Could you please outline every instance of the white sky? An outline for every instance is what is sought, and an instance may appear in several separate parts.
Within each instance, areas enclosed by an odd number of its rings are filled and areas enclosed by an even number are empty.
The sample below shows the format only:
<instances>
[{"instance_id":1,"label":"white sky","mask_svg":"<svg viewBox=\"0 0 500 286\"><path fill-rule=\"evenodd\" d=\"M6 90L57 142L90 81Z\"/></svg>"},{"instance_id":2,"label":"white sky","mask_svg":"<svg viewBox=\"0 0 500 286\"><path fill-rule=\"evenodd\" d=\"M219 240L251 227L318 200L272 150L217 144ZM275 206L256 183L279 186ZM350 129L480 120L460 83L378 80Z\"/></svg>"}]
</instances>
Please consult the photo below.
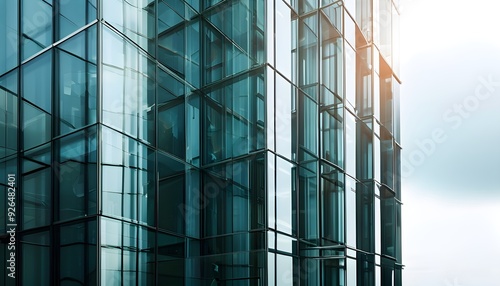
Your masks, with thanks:
<instances>
[{"instance_id":1,"label":"white sky","mask_svg":"<svg viewBox=\"0 0 500 286\"><path fill-rule=\"evenodd\" d=\"M491 286L500 286L500 69L500 0L401 0L402 16L401 20L402 136L404 166L403 187L403 261L406 266L403 276L405 286ZM491 86L483 84L489 81ZM489 94L487 98L480 97Z\"/></svg>"}]
</instances>

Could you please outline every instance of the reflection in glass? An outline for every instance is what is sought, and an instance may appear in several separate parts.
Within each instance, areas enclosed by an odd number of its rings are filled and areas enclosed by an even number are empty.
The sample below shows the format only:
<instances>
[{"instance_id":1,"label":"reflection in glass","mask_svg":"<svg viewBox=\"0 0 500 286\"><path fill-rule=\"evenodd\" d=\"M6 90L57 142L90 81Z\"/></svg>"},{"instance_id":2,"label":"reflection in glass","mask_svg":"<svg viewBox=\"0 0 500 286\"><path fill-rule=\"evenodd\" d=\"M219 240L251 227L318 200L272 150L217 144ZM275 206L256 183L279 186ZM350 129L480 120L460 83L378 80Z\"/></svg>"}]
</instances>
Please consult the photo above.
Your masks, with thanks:
<instances>
[{"instance_id":1,"label":"reflection in glass","mask_svg":"<svg viewBox=\"0 0 500 286\"><path fill-rule=\"evenodd\" d=\"M63 134L95 122L96 118L97 102L96 103L97 69L95 63L86 60L72 53L71 45L72 39L60 48L68 48L70 53L61 50L57 50L56 55L58 66L58 81L59 85L56 90L58 95L59 133ZM75 43L78 43L79 37L85 38L87 34L85 32L75 37ZM89 37L96 37L95 29L92 29L93 33L89 32ZM93 50L96 50L94 45Z\"/></svg>"},{"instance_id":2,"label":"reflection in glass","mask_svg":"<svg viewBox=\"0 0 500 286\"><path fill-rule=\"evenodd\" d=\"M102 174L103 178L102 183L102 210L104 214L136 221L150 225L155 225L154 214L155 190L155 165L154 152L142 144L130 138L120 134L108 128L102 128Z\"/></svg>"},{"instance_id":3,"label":"reflection in glass","mask_svg":"<svg viewBox=\"0 0 500 286\"><path fill-rule=\"evenodd\" d=\"M58 150L57 160L54 164L57 179L56 183L59 192L58 201L58 210L56 214L58 220L66 220L72 218L86 216L96 213L97 189L97 132L95 127L74 133L55 142Z\"/></svg>"},{"instance_id":4,"label":"reflection in glass","mask_svg":"<svg viewBox=\"0 0 500 286\"><path fill-rule=\"evenodd\" d=\"M17 92L18 88L17 86L18 74L16 69L0 78L0 159L15 153L18 147L17 130L18 132L18 101Z\"/></svg>"},{"instance_id":5,"label":"reflection in glass","mask_svg":"<svg viewBox=\"0 0 500 286\"><path fill-rule=\"evenodd\" d=\"M18 25L18 1L2 1L0 4L0 37L2 40L0 43L0 75L16 66L18 61L18 40L19 36Z\"/></svg>"},{"instance_id":6,"label":"reflection in glass","mask_svg":"<svg viewBox=\"0 0 500 286\"><path fill-rule=\"evenodd\" d=\"M94 19L96 19L96 12L97 0L72 0L70 1L58 1L58 24L57 26L59 30L58 33L58 39L61 39L92 21Z\"/></svg>"},{"instance_id":7,"label":"reflection in glass","mask_svg":"<svg viewBox=\"0 0 500 286\"><path fill-rule=\"evenodd\" d=\"M67 225L62 225L57 228L59 232L59 265L58 278L60 285L97 285L96 253L97 241L97 226L95 220L91 221Z\"/></svg>"},{"instance_id":8,"label":"reflection in glass","mask_svg":"<svg viewBox=\"0 0 500 286\"><path fill-rule=\"evenodd\" d=\"M155 142L155 83L155 65L150 59L131 44L126 41L115 33L106 28L103 34L104 59L103 70L103 122L134 137L136 137L152 144Z\"/></svg>"},{"instance_id":9,"label":"reflection in glass","mask_svg":"<svg viewBox=\"0 0 500 286\"><path fill-rule=\"evenodd\" d=\"M21 1L22 5L21 16L23 20L21 22L22 38L21 47L23 60L28 58L52 44L53 40L52 36L53 34L53 21L52 12L53 10L52 1L38 0L27 0Z\"/></svg>"},{"instance_id":10,"label":"reflection in glass","mask_svg":"<svg viewBox=\"0 0 500 286\"><path fill-rule=\"evenodd\" d=\"M21 254L19 267L21 268L19 272L24 273L29 273L29 275L23 275L17 278L20 280L20 285L32 285L49 286L51 273L50 268L51 264L50 243L50 236L48 231L40 232L27 235L23 235L19 237L20 250Z\"/></svg>"},{"instance_id":11,"label":"reflection in glass","mask_svg":"<svg viewBox=\"0 0 500 286\"><path fill-rule=\"evenodd\" d=\"M155 54L155 1L153 0L137 0L133 1L111 0L102 1L103 18L109 23L146 51L153 55Z\"/></svg>"}]
</instances>

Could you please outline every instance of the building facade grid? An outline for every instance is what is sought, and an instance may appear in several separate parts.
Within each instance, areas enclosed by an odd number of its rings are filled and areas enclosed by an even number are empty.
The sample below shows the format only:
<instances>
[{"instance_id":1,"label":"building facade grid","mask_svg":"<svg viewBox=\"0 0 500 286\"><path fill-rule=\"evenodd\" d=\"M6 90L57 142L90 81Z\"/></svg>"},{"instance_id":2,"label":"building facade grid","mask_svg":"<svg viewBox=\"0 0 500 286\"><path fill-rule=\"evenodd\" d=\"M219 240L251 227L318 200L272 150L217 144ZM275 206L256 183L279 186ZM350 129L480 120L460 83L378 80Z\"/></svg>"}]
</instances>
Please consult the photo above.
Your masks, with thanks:
<instances>
[{"instance_id":1,"label":"building facade grid","mask_svg":"<svg viewBox=\"0 0 500 286\"><path fill-rule=\"evenodd\" d=\"M0 61L0 205L8 206L8 174L16 174L16 280L8 277L8 212L0 212L1 285L331 285L396 286L402 284L399 80L399 2L394 0L52 0L2 0L0 6Z\"/></svg>"}]
</instances>

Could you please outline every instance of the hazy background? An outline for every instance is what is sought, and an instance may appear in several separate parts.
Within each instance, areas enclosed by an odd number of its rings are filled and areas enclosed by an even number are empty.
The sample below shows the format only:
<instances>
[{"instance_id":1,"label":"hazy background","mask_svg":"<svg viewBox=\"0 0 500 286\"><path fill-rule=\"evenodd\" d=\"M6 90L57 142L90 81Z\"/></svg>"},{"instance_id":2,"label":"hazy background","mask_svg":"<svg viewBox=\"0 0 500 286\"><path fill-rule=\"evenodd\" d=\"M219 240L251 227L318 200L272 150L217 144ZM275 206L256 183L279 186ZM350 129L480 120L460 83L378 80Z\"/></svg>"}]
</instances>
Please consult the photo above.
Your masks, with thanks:
<instances>
[{"instance_id":1,"label":"hazy background","mask_svg":"<svg viewBox=\"0 0 500 286\"><path fill-rule=\"evenodd\" d=\"M403 187L403 261L406 266L403 274L404 286L496 286L500 285L500 1L488 0L467 1L463 0L401 0L401 57L402 101Z\"/></svg>"}]
</instances>

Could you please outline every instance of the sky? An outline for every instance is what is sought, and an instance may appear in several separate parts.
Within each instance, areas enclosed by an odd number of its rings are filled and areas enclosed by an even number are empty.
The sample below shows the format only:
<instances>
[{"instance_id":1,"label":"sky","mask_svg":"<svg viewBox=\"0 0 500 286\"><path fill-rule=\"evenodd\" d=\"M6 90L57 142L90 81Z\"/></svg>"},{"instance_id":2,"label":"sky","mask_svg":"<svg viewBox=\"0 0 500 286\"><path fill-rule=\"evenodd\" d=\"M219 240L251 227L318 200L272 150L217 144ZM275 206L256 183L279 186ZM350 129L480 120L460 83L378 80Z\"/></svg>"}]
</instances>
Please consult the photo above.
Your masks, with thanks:
<instances>
[{"instance_id":1,"label":"sky","mask_svg":"<svg viewBox=\"0 0 500 286\"><path fill-rule=\"evenodd\" d=\"M403 209L403 261L405 265L403 276L405 286L480 286L500 285L500 33L500 0L400 0L401 14L401 102Z\"/></svg>"}]
</instances>

